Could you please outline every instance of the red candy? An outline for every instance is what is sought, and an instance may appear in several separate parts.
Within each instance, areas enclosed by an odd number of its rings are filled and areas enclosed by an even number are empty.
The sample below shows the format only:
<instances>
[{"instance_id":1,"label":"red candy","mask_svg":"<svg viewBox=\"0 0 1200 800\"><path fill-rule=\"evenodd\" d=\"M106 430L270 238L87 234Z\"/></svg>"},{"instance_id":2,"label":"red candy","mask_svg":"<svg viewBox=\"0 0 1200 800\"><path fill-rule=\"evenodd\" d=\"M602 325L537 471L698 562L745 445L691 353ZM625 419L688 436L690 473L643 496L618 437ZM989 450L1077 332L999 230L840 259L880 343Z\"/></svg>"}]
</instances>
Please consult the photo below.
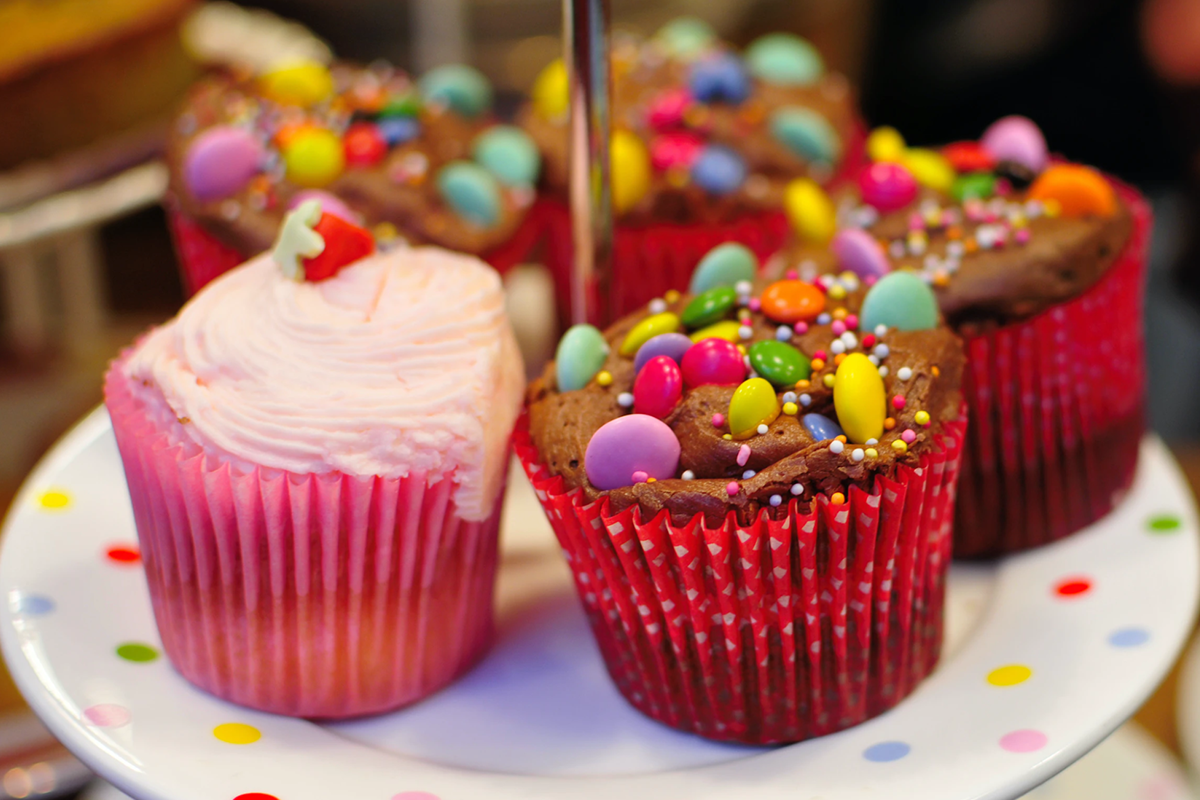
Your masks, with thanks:
<instances>
[{"instance_id":1,"label":"red candy","mask_svg":"<svg viewBox=\"0 0 1200 800\"><path fill-rule=\"evenodd\" d=\"M683 388L683 380L679 365L669 356L656 356L648 361L642 368L635 379L633 387L634 405L634 412L662 419L669 415L680 402Z\"/></svg>"},{"instance_id":2,"label":"red candy","mask_svg":"<svg viewBox=\"0 0 1200 800\"><path fill-rule=\"evenodd\" d=\"M747 369L742 355L734 344L726 340L714 338L709 338L694 344L684 355L681 362L682 375L685 383L690 388L706 385L738 385L745 379Z\"/></svg>"},{"instance_id":3,"label":"red candy","mask_svg":"<svg viewBox=\"0 0 1200 800\"><path fill-rule=\"evenodd\" d=\"M660 130L682 125L684 112L692 100L685 89L668 89L657 96L651 101L647 113L647 121L651 127Z\"/></svg>"},{"instance_id":4,"label":"red candy","mask_svg":"<svg viewBox=\"0 0 1200 800\"><path fill-rule=\"evenodd\" d=\"M695 134L688 132L671 132L654 137L650 145L651 163L656 170L665 171L673 167L690 169L705 145L704 140Z\"/></svg>"},{"instance_id":5,"label":"red candy","mask_svg":"<svg viewBox=\"0 0 1200 800\"><path fill-rule=\"evenodd\" d=\"M976 172L989 172L993 170L996 163L994 158L984 149L980 143L972 141L963 141L949 144L942 148L942 155L948 160L955 171L961 174Z\"/></svg>"},{"instance_id":6,"label":"red candy","mask_svg":"<svg viewBox=\"0 0 1200 800\"><path fill-rule=\"evenodd\" d=\"M320 281L334 276L340 269L373 253L375 248L374 239L370 232L339 217L323 212L313 230L321 236L325 244L323 251L315 257L302 259L306 281Z\"/></svg>"},{"instance_id":7,"label":"red candy","mask_svg":"<svg viewBox=\"0 0 1200 800\"><path fill-rule=\"evenodd\" d=\"M343 137L343 147L347 165L364 167L374 165L383 159L387 152L387 144L377 127L373 124L368 122L359 122L349 127Z\"/></svg>"}]
</instances>

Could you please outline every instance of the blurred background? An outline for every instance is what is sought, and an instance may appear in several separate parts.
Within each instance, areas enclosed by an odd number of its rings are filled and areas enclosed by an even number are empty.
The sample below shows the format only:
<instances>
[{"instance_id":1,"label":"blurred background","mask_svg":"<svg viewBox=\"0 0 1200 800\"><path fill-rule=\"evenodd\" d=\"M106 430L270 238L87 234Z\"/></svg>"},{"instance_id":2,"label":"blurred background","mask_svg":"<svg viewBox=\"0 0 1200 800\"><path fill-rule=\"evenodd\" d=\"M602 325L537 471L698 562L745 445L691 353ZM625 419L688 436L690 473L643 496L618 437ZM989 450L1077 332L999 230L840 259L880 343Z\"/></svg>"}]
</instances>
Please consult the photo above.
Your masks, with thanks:
<instances>
[{"instance_id":1,"label":"blurred background","mask_svg":"<svg viewBox=\"0 0 1200 800\"><path fill-rule=\"evenodd\" d=\"M77 419L100 401L100 379L106 362L147 326L173 315L184 298L159 199L166 177L154 158L161 146L165 120L191 80L218 63L282 52L370 61L381 57L416 72L447 61L469 60L494 81L502 113L512 113L539 70L560 52L561 0L271 0L244 7L187 0L0 0L0 112L27 125L0 125L0 505L5 507L39 456ZM1147 309L1151 424L1177 454L1195 486L1200 486L1200 174L1200 0L612 0L615 26L648 33L681 13L700 17L738 45L769 31L788 30L810 39L858 87L868 124L896 126L915 145L974 138L1005 113L1027 115L1040 124L1052 149L1133 182L1151 197L1157 217ZM1173 678L1138 717L1166 748L1177 752ZM0 762L0 788L13 798L39 795L38 782L26 772L11 780ZM0 711L20 707L10 686L0 692ZM1147 790L1138 800L1164 800L1175 795Z\"/></svg>"}]
</instances>

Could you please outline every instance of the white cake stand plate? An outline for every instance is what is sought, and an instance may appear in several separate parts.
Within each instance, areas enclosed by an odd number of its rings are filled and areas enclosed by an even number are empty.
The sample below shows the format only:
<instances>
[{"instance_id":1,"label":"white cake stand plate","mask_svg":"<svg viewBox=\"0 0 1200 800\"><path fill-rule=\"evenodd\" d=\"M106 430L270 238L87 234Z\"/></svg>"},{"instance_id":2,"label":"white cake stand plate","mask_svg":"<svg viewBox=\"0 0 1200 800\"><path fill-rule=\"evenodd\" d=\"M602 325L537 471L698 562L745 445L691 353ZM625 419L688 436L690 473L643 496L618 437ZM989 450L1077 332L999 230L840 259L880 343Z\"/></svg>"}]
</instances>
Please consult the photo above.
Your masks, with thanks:
<instances>
[{"instance_id":1,"label":"white cake stand plate","mask_svg":"<svg viewBox=\"0 0 1200 800\"><path fill-rule=\"evenodd\" d=\"M101 409L82 421L35 470L13 505L0 552L0 642L17 683L49 728L88 765L138 800L561 800L697 800L753 797L757 800L955 800L1017 798L1079 759L1132 714L1165 675L1191 629L1200 586L1197 520L1190 493L1164 447L1155 439L1144 441L1136 486L1108 518L1064 542L987 565L954 566L951 577L947 646L941 666L912 697L888 714L842 733L783 748L752 748L715 744L662 727L629 708L609 682L544 519L525 480L515 480L505 520L505 556L499 584L500 641L483 664L457 684L411 709L372 719L327 726L259 713L221 702L187 684L163 659L136 553L136 537L123 474L107 417Z\"/></svg>"}]
</instances>

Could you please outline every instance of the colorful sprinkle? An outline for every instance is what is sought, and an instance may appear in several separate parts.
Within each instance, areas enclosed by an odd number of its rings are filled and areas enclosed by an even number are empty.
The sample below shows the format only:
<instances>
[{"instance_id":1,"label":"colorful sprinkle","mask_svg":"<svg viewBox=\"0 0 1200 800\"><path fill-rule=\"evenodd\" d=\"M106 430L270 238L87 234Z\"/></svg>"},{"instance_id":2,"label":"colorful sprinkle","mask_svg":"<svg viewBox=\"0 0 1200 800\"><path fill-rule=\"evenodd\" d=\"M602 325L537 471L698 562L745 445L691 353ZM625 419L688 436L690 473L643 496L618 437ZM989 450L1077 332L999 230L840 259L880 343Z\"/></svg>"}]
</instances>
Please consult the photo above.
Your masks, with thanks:
<instances>
[{"instance_id":1,"label":"colorful sprinkle","mask_svg":"<svg viewBox=\"0 0 1200 800\"><path fill-rule=\"evenodd\" d=\"M58 489L53 489L42 492L36 500L42 509L52 511L57 511L65 509L70 506L72 501L70 494L64 490Z\"/></svg>"},{"instance_id":2,"label":"colorful sprinkle","mask_svg":"<svg viewBox=\"0 0 1200 800\"><path fill-rule=\"evenodd\" d=\"M1007 734L1000 739L999 744L1004 750L1014 753L1026 753L1035 752L1045 747L1048 741L1046 735L1038 731L1032 730L1019 730Z\"/></svg>"},{"instance_id":3,"label":"colorful sprinkle","mask_svg":"<svg viewBox=\"0 0 1200 800\"><path fill-rule=\"evenodd\" d=\"M1114 631L1108 638L1109 645L1119 648L1128 648L1140 646L1148 642L1150 638L1150 633L1143 628L1137 627L1130 627Z\"/></svg>"},{"instance_id":4,"label":"colorful sprinkle","mask_svg":"<svg viewBox=\"0 0 1200 800\"><path fill-rule=\"evenodd\" d=\"M1093 588L1092 582L1086 578L1070 578L1061 581L1054 586L1054 593L1060 597L1069 598L1078 597L1087 593Z\"/></svg>"},{"instance_id":5,"label":"colorful sprinkle","mask_svg":"<svg viewBox=\"0 0 1200 800\"><path fill-rule=\"evenodd\" d=\"M883 763L896 761L905 757L911 752L911 746L905 742L895 741L887 741L870 746L863 753L863 757L870 762Z\"/></svg>"},{"instance_id":6,"label":"colorful sprinkle","mask_svg":"<svg viewBox=\"0 0 1200 800\"><path fill-rule=\"evenodd\" d=\"M124 660L136 663L149 663L159 659L159 652L154 648L146 644L130 642L119 645L116 649L116 654Z\"/></svg>"},{"instance_id":7,"label":"colorful sprinkle","mask_svg":"<svg viewBox=\"0 0 1200 800\"><path fill-rule=\"evenodd\" d=\"M118 728L127 725L131 719L131 715L128 709L123 706L112 704L98 704L83 710L83 716L90 723L98 727L109 728Z\"/></svg>"},{"instance_id":8,"label":"colorful sprinkle","mask_svg":"<svg viewBox=\"0 0 1200 800\"><path fill-rule=\"evenodd\" d=\"M262 735L258 729L250 725L242 723L224 723L215 727L212 732L215 738L225 743L237 745L245 745L254 743L260 740Z\"/></svg>"},{"instance_id":9,"label":"colorful sprinkle","mask_svg":"<svg viewBox=\"0 0 1200 800\"><path fill-rule=\"evenodd\" d=\"M1002 687L1008 687L1018 685L1030 679L1033 673L1029 666L1015 664L998 667L987 674L987 682L993 686Z\"/></svg>"}]
</instances>

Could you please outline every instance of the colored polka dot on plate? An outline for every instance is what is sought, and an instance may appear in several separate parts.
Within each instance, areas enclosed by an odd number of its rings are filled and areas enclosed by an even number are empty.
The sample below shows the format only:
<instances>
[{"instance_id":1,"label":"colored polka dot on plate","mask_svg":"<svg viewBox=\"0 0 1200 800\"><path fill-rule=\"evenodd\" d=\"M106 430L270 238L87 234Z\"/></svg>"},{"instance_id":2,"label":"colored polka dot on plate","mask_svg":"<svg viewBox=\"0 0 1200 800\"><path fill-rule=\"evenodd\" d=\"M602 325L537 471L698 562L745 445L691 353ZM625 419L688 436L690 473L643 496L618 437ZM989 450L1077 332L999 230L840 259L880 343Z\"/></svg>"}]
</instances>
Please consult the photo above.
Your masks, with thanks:
<instances>
[{"instance_id":1,"label":"colored polka dot on plate","mask_svg":"<svg viewBox=\"0 0 1200 800\"><path fill-rule=\"evenodd\" d=\"M1149 632L1143 628L1137 627L1130 627L1114 631L1108 638L1109 644L1115 647L1122 648L1136 647L1144 644L1149 640L1150 636Z\"/></svg>"},{"instance_id":2,"label":"colored polka dot on plate","mask_svg":"<svg viewBox=\"0 0 1200 800\"><path fill-rule=\"evenodd\" d=\"M226 743L238 745L253 744L261 739L261 732L255 727L241 723L225 723L215 727L212 734L219 740Z\"/></svg>"},{"instance_id":3,"label":"colored polka dot on plate","mask_svg":"<svg viewBox=\"0 0 1200 800\"><path fill-rule=\"evenodd\" d=\"M37 501L40 507L46 510L55 511L67 508L71 503L71 497L66 491L59 489L51 489L44 492L39 495Z\"/></svg>"},{"instance_id":4,"label":"colored polka dot on plate","mask_svg":"<svg viewBox=\"0 0 1200 800\"><path fill-rule=\"evenodd\" d=\"M14 609L15 613L31 616L41 616L53 612L56 607L54 601L47 597L40 595L21 595L14 605Z\"/></svg>"},{"instance_id":5,"label":"colored polka dot on plate","mask_svg":"<svg viewBox=\"0 0 1200 800\"><path fill-rule=\"evenodd\" d=\"M1045 734L1039 731L1026 729L1011 732L1001 737L999 744L1004 750L1014 753L1030 753L1041 749L1047 744L1048 740Z\"/></svg>"},{"instance_id":6,"label":"colored polka dot on plate","mask_svg":"<svg viewBox=\"0 0 1200 800\"><path fill-rule=\"evenodd\" d=\"M911 752L911 747L907 743L898 741L879 742L863 751L863 756L866 760L879 763L883 763L895 761L905 757Z\"/></svg>"},{"instance_id":7,"label":"colored polka dot on plate","mask_svg":"<svg viewBox=\"0 0 1200 800\"><path fill-rule=\"evenodd\" d=\"M125 660L137 663L147 663L155 661L159 656L158 650L150 646L140 643L130 642L132 643L125 643L117 647L116 654L121 658Z\"/></svg>"},{"instance_id":8,"label":"colored polka dot on plate","mask_svg":"<svg viewBox=\"0 0 1200 800\"><path fill-rule=\"evenodd\" d=\"M993 686L1006 687L1017 685L1026 681L1032 676L1032 671L1028 666L1014 664L996 668L987 675L987 682Z\"/></svg>"},{"instance_id":9,"label":"colored polka dot on plate","mask_svg":"<svg viewBox=\"0 0 1200 800\"><path fill-rule=\"evenodd\" d=\"M390 800L440 800L440 798L434 794L422 791L410 791L406 792L402 792L393 796Z\"/></svg>"},{"instance_id":10,"label":"colored polka dot on plate","mask_svg":"<svg viewBox=\"0 0 1200 800\"><path fill-rule=\"evenodd\" d=\"M1072 598L1081 596L1091 591L1093 585L1090 579L1083 577L1072 577L1060 581L1055 585L1054 590L1055 594L1063 598Z\"/></svg>"},{"instance_id":11,"label":"colored polka dot on plate","mask_svg":"<svg viewBox=\"0 0 1200 800\"><path fill-rule=\"evenodd\" d=\"M128 544L117 544L107 548L105 555L108 560L116 563L126 565L139 563L141 559L140 551L136 545Z\"/></svg>"},{"instance_id":12,"label":"colored polka dot on plate","mask_svg":"<svg viewBox=\"0 0 1200 800\"><path fill-rule=\"evenodd\" d=\"M88 722L99 727L115 728L124 726L130 722L131 715L128 709L122 706L114 704L98 704L84 710L83 715Z\"/></svg>"},{"instance_id":13,"label":"colored polka dot on plate","mask_svg":"<svg viewBox=\"0 0 1200 800\"><path fill-rule=\"evenodd\" d=\"M1182 522L1177 515L1169 514L1161 514L1152 517L1148 520L1147 525L1151 533L1163 534L1164 533L1173 533L1181 527Z\"/></svg>"},{"instance_id":14,"label":"colored polka dot on plate","mask_svg":"<svg viewBox=\"0 0 1200 800\"><path fill-rule=\"evenodd\" d=\"M247 793L239 795L232 800L279 800L279 798L273 795L264 793L252 792L254 793Z\"/></svg>"}]
</instances>

